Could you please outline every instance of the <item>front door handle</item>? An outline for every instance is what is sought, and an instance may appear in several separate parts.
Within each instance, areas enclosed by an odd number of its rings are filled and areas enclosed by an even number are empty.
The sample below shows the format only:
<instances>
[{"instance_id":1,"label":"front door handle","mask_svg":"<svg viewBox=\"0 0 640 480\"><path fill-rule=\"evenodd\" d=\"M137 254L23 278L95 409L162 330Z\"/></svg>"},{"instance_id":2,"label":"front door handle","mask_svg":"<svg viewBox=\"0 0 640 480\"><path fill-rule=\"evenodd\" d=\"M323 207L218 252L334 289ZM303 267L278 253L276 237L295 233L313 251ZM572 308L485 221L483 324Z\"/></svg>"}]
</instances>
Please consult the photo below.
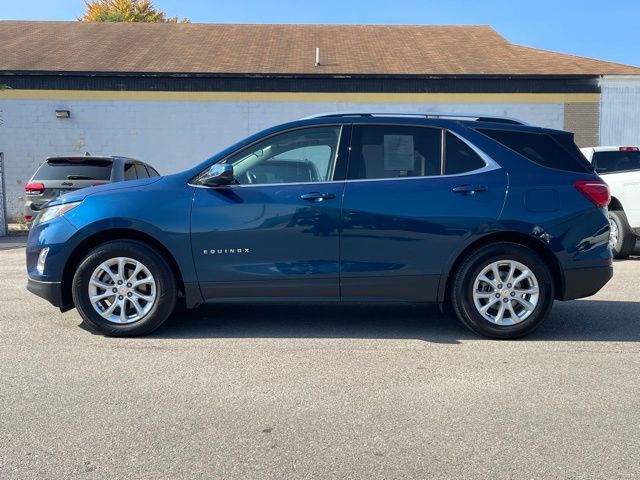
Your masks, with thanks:
<instances>
[{"instance_id":1,"label":"front door handle","mask_svg":"<svg viewBox=\"0 0 640 480\"><path fill-rule=\"evenodd\" d=\"M463 185L457 186L452 189L453 192L460 193L466 195L472 195L476 193L476 192L480 192L487 191L488 187L484 185L474 185L467 184Z\"/></svg>"},{"instance_id":2,"label":"front door handle","mask_svg":"<svg viewBox=\"0 0 640 480\"><path fill-rule=\"evenodd\" d=\"M299 197L303 200L313 202L321 202L325 200L334 199L335 195L331 193L312 192L304 194Z\"/></svg>"}]
</instances>

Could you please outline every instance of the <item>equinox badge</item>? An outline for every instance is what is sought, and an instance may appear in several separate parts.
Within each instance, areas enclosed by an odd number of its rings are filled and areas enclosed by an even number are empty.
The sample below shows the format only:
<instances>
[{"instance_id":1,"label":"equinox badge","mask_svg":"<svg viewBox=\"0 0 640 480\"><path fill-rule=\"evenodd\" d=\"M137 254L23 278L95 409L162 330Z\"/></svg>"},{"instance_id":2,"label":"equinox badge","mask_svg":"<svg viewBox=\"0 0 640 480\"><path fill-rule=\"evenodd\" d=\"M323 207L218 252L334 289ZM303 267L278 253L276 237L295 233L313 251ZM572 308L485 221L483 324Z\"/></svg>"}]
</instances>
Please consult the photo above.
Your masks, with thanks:
<instances>
[{"instance_id":1,"label":"equinox badge","mask_svg":"<svg viewBox=\"0 0 640 480\"><path fill-rule=\"evenodd\" d=\"M231 254L246 254L250 253L250 248L225 248L223 249L207 249L203 250L203 255L210 255Z\"/></svg>"}]
</instances>

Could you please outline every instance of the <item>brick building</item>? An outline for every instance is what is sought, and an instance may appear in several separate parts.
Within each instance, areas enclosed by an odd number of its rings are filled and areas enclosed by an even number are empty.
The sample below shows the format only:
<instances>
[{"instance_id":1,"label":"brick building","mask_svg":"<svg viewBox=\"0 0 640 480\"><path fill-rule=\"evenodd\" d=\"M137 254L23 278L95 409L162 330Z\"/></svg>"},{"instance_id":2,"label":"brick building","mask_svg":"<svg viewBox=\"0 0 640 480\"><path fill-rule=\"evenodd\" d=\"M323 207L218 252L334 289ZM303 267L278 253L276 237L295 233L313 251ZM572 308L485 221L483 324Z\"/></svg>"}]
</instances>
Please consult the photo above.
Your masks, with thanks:
<instances>
[{"instance_id":1,"label":"brick building","mask_svg":"<svg viewBox=\"0 0 640 480\"><path fill-rule=\"evenodd\" d=\"M4 152L9 215L14 217L20 212L24 184L46 156L84 153L132 156L153 164L164 174L188 167L240 138L274 124L326 111L459 112L508 115L534 124L573 131L580 146L607 143L640 143L640 68L513 45L488 26L258 25L86 23L78 22L28 22L0 21L0 84L10 87L0 91L0 152ZM70 111L70 118L57 118L56 110Z\"/></svg>"}]
</instances>

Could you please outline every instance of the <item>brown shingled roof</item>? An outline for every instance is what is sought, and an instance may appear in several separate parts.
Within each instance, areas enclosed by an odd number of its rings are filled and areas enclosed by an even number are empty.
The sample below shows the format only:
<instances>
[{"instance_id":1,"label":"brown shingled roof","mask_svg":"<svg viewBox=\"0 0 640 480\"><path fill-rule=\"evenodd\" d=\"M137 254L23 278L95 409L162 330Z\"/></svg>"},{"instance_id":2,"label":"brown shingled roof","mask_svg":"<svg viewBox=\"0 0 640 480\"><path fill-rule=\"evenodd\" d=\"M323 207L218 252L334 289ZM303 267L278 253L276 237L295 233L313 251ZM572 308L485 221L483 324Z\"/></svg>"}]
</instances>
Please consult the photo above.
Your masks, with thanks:
<instances>
[{"instance_id":1,"label":"brown shingled roof","mask_svg":"<svg viewBox=\"0 0 640 480\"><path fill-rule=\"evenodd\" d=\"M484 75L561 75L640 74L640 68L513 45L488 26L394 26L360 25L291 25L173 24L0 21L0 71L108 72L272 74ZM320 47L321 66L315 67L315 48Z\"/></svg>"}]
</instances>

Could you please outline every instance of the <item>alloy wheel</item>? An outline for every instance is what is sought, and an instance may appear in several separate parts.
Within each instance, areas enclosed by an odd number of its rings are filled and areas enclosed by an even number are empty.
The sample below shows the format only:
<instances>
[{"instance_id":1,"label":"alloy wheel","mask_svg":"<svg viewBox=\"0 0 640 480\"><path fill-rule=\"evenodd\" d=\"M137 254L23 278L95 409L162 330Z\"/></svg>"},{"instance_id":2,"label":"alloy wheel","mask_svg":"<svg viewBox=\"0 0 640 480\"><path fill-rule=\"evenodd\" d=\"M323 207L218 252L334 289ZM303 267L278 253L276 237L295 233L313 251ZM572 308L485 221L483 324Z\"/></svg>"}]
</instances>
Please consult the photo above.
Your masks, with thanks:
<instances>
[{"instance_id":1,"label":"alloy wheel","mask_svg":"<svg viewBox=\"0 0 640 480\"><path fill-rule=\"evenodd\" d=\"M620 232L618 226L618 224L612 219L614 218L609 217L610 234L609 235L609 245L612 250L617 246L619 239Z\"/></svg>"},{"instance_id":2,"label":"alloy wheel","mask_svg":"<svg viewBox=\"0 0 640 480\"><path fill-rule=\"evenodd\" d=\"M120 324L129 324L140 320L147 315L155 303L157 295L156 282L153 276L147 267L137 260L126 257L115 257L101 263L93 272L89 280L88 293L91 304L97 313L110 322Z\"/></svg>"},{"instance_id":3,"label":"alloy wheel","mask_svg":"<svg viewBox=\"0 0 640 480\"><path fill-rule=\"evenodd\" d=\"M482 269L475 279L473 286L473 295L474 305L483 318L496 325L505 326L515 325L527 319L535 310L540 297L538 280L529 267L517 261L505 259L493 262Z\"/></svg>"}]
</instances>

